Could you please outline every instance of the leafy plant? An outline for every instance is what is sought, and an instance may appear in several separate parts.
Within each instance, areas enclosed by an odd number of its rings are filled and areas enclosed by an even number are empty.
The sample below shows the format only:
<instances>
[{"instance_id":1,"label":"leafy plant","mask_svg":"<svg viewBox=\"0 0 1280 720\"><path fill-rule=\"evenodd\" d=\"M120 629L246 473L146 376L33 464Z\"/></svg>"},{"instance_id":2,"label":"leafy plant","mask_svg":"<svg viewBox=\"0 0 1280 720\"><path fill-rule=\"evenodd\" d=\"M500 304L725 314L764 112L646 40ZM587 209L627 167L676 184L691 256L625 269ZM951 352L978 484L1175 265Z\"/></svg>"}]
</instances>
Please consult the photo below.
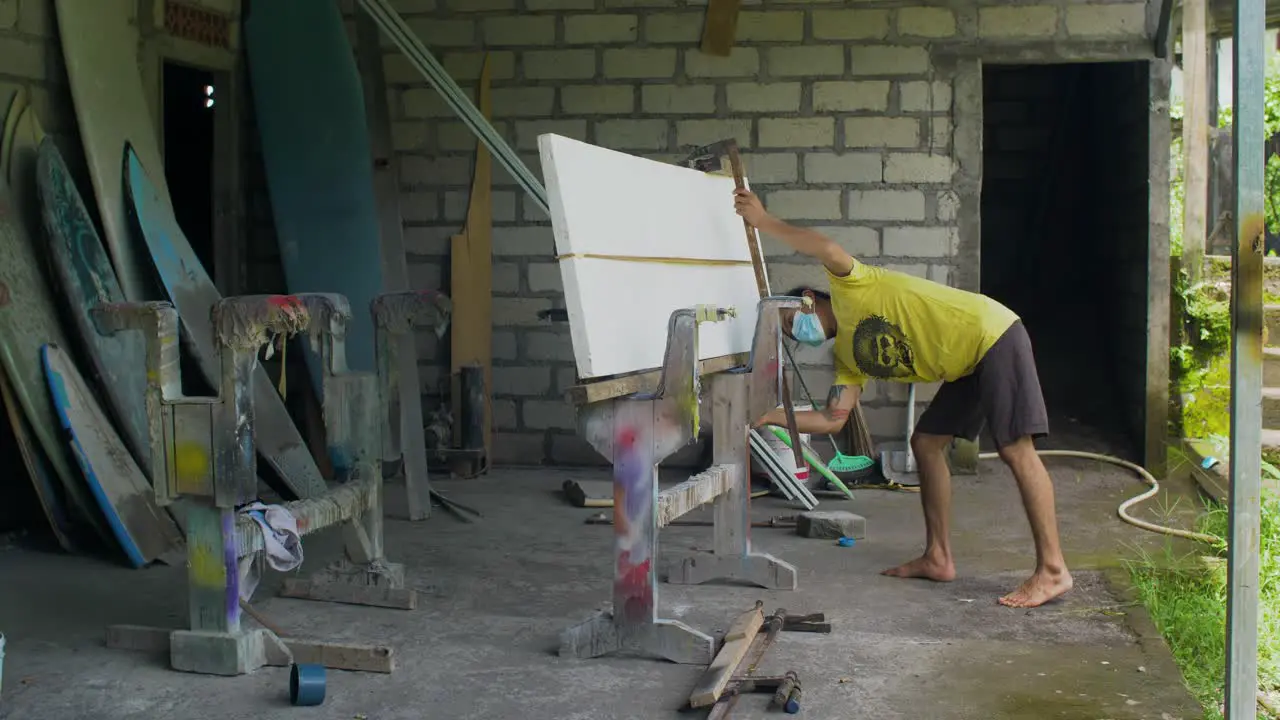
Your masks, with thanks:
<instances>
[{"instance_id":1,"label":"leafy plant","mask_svg":"<svg viewBox=\"0 0 1280 720\"><path fill-rule=\"evenodd\" d=\"M1269 59L1264 82L1264 138L1270 138L1280 132L1280 56L1274 55ZM1267 159L1264 172L1264 203L1267 228L1273 233L1280 233L1280 156L1271 155ZM1225 129L1232 125L1232 107L1222 108L1219 114L1219 127Z\"/></svg>"},{"instance_id":2,"label":"leafy plant","mask_svg":"<svg viewBox=\"0 0 1280 720\"><path fill-rule=\"evenodd\" d=\"M1183 270L1173 277L1174 318L1181 322L1184 342L1171 349L1171 360L1176 386L1185 390L1185 383L1204 371L1213 358L1220 356L1229 350L1231 341L1230 310L1230 301L1226 292L1215 285L1205 282L1191 284L1187 271Z\"/></svg>"},{"instance_id":3,"label":"leafy plant","mask_svg":"<svg viewBox=\"0 0 1280 720\"><path fill-rule=\"evenodd\" d=\"M1227 584L1225 561L1229 516L1225 507L1212 502L1197 523L1199 531L1221 539L1211 547L1201 546L1187 556L1175 551L1172 542L1156 553L1140 552L1138 558L1128 563L1134 586L1171 650L1189 689L1203 704L1206 719L1221 719L1225 660L1226 598ZM1280 686L1280 501L1272 491L1264 488L1260 518L1260 597L1258 662L1260 688L1269 692ZM1199 557L1206 550L1208 558Z\"/></svg>"}]
</instances>

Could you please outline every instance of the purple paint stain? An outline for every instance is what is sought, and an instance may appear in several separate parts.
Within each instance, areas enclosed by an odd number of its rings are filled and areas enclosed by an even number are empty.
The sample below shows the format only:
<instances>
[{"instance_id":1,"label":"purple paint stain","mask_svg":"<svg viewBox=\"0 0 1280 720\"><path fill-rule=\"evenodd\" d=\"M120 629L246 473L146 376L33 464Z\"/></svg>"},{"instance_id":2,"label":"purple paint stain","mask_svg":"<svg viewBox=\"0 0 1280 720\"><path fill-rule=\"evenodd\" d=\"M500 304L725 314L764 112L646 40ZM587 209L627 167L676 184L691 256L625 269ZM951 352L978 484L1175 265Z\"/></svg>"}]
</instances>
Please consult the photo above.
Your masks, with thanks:
<instances>
[{"instance_id":1,"label":"purple paint stain","mask_svg":"<svg viewBox=\"0 0 1280 720\"><path fill-rule=\"evenodd\" d=\"M236 541L234 514L227 510L222 510L221 515L223 546L223 558L226 575L226 621L229 628L237 627L240 620L239 595L239 580L237 564Z\"/></svg>"},{"instance_id":2,"label":"purple paint stain","mask_svg":"<svg viewBox=\"0 0 1280 720\"><path fill-rule=\"evenodd\" d=\"M650 503L650 498L642 486L646 474L643 467L646 460L639 451L636 428L627 427L619 432L616 444L620 452L615 463L618 470L618 478L625 489L624 510L629 523L635 521Z\"/></svg>"},{"instance_id":3,"label":"purple paint stain","mask_svg":"<svg viewBox=\"0 0 1280 720\"><path fill-rule=\"evenodd\" d=\"M619 429L615 439L615 481L622 493L622 501L615 510L615 570L614 593L615 606L623 623L633 625L651 621L654 607L652 561L652 546L654 529L652 525L653 491L653 473L652 450L647 434L633 427Z\"/></svg>"}]
</instances>

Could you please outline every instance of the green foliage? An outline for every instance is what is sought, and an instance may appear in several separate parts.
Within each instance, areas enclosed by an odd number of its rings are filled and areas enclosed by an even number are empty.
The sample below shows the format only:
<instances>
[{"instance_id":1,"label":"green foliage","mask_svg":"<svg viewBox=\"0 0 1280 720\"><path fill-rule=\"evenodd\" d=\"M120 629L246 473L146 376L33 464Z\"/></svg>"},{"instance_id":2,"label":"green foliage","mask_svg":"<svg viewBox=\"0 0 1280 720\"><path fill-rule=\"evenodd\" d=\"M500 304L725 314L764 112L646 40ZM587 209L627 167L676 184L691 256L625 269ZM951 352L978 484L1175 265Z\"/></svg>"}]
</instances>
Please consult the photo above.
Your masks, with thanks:
<instances>
[{"instance_id":1,"label":"green foliage","mask_svg":"<svg viewBox=\"0 0 1280 720\"><path fill-rule=\"evenodd\" d=\"M1185 178L1182 138L1178 135L1172 139L1170 151L1170 256L1181 256L1185 195ZM1280 54L1270 59L1264 81L1264 119L1265 137L1270 137L1280 131ZM1264 204L1267 227L1273 233L1280 233L1280 156L1270 156L1267 161L1264 172ZM1232 122L1232 108L1226 107L1219 111L1219 128L1229 128ZM1175 120L1183 120L1184 108L1182 103L1174 101L1170 106L1170 117Z\"/></svg>"},{"instance_id":2,"label":"green foliage","mask_svg":"<svg viewBox=\"0 0 1280 720\"><path fill-rule=\"evenodd\" d=\"M1183 159L1183 144L1181 136L1177 136L1172 139L1170 149L1170 197L1169 201L1170 221L1169 229L1170 241L1170 256L1175 257L1181 257L1183 247L1183 228L1185 208L1185 169ZM1180 116L1181 106L1177 104L1179 111Z\"/></svg>"},{"instance_id":3,"label":"green foliage","mask_svg":"<svg viewBox=\"0 0 1280 720\"><path fill-rule=\"evenodd\" d=\"M1208 720L1221 720L1224 682L1227 577L1225 560L1228 519L1226 508L1213 504L1198 522L1198 530L1221 539L1211 549L1202 546L1189 556L1175 557L1170 544L1159 559L1145 553L1129 567L1136 590L1168 644L1191 692L1202 702ZM1170 351L1172 422L1177 435L1210 439L1219 457L1226 458L1230 394L1230 304L1227 289L1208 283L1191 284L1184 269L1173 277L1173 312L1175 344ZM1259 686L1265 691L1280 691L1280 497L1264 485L1261 512L1259 649ZM1185 189L1181 138L1176 136L1170 146L1170 246L1173 257L1182 255ZM1272 57L1265 79L1265 136L1280 133L1280 58ZM1271 232L1280 233L1280 157L1268 158L1264 179L1266 224ZM1280 482L1280 457L1264 456L1262 469L1269 486ZM1231 126L1230 108L1219 113L1221 127ZM1172 118L1184 116L1181 104L1171 105ZM1200 557L1207 549L1211 558Z\"/></svg>"},{"instance_id":4,"label":"green foliage","mask_svg":"<svg viewBox=\"0 0 1280 720\"><path fill-rule=\"evenodd\" d=\"M1177 557L1169 544L1159 558L1144 554L1140 559L1129 564L1130 574L1140 599L1147 608L1170 648L1189 689L1203 704L1208 719L1220 720L1225 668L1225 641L1227 580L1225 563L1226 541L1221 539L1211 550L1211 559L1206 561L1195 555ZM1264 490L1261 512L1259 648L1259 687L1264 690L1280 689L1280 501L1270 490ZM1215 504L1201 517L1198 530L1220 538L1227 537L1228 515L1226 508ZM1280 470L1270 466L1268 471L1280 478Z\"/></svg>"},{"instance_id":5,"label":"green foliage","mask_svg":"<svg viewBox=\"0 0 1280 720\"><path fill-rule=\"evenodd\" d=\"M1280 131L1280 56L1273 55L1268 62L1264 83L1264 138L1269 138ZM1267 227L1272 233L1280 233L1280 157L1270 156L1267 160L1264 172L1264 196L1265 216ZM1219 128L1229 128L1232 123L1232 108L1228 107L1219 112Z\"/></svg>"},{"instance_id":6,"label":"green foliage","mask_svg":"<svg viewBox=\"0 0 1280 720\"><path fill-rule=\"evenodd\" d=\"M1280 131L1280 55L1273 55L1268 61L1264 82L1264 118L1265 136L1268 137ZM1232 119L1232 107L1226 107L1219 112L1219 127L1225 128L1230 127ZM1179 107L1179 116L1182 111ZM1228 94L1231 89L1227 88Z\"/></svg>"},{"instance_id":7,"label":"green foliage","mask_svg":"<svg viewBox=\"0 0 1280 720\"><path fill-rule=\"evenodd\" d=\"M1176 387L1185 389L1188 381L1197 380L1203 375L1214 358L1225 355L1229 349L1231 340L1230 317L1230 300L1225 291L1214 285L1203 282L1192 285L1184 269L1173 277L1173 317L1180 321L1184 342L1171 350L1171 369Z\"/></svg>"}]
</instances>

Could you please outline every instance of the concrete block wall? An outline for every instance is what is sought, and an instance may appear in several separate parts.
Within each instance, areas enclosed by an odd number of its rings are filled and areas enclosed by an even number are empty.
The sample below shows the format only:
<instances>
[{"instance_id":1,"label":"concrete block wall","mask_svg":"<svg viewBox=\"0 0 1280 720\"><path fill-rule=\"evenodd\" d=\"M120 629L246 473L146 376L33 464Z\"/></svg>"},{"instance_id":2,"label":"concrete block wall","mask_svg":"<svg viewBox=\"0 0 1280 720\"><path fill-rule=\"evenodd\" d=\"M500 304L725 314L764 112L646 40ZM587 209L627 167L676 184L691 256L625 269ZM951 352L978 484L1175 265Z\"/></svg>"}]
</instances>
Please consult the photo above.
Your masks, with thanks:
<instances>
[{"instance_id":1,"label":"concrete block wall","mask_svg":"<svg viewBox=\"0 0 1280 720\"><path fill-rule=\"evenodd\" d=\"M1142 2L915 5L897 0L857 4L766 0L743 4L733 53L721 59L698 51L705 6L684 0L403 0L393 4L463 88L473 93L483 50L490 52L495 126L539 176L536 137L549 131L660 161L674 161L696 145L730 136L739 139L750 179L772 213L827 233L860 259L954 285L976 274L976 258L961 254L958 179L967 170L956 161L955 56L981 56L984 48L1028 48L1033 53L1067 44L1087 57L1089 46L1146 42L1155 23ZM567 327L538 320L537 311L564 306L549 221L503 172L494 168L494 390L498 461L598 461L573 432L573 411L561 397L576 378ZM399 154L408 251L415 277L434 287L447 282L447 239L458 230L466 212L474 139L431 88L384 38L395 146ZM903 436L905 387L874 383L865 392L865 411L874 436L887 439ZM820 267L765 238L767 262L775 291L825 282ZM437 396L444 384L448 349L423 338L423 393ZM821 401L830 383L830 352L803 351L806 385ZM917 400L927 402L933 389L921 387Z\"/></svg>"},{"instance_id":2,"label":"concrete block wall","mask_svg":"<svg viewBox=\"0 0 1280 720\"><path fill-rule=\"evenodd\" d=\"M57 27L53 0L0 0L0 88L25 88L30 103L44 130L54 137L71 170L77 176L82 194L90 190L85 172L83 153L60 44L57 37ZM0 108L0 115L7 113L8 107Z\"/></svg>"}]
</instances>

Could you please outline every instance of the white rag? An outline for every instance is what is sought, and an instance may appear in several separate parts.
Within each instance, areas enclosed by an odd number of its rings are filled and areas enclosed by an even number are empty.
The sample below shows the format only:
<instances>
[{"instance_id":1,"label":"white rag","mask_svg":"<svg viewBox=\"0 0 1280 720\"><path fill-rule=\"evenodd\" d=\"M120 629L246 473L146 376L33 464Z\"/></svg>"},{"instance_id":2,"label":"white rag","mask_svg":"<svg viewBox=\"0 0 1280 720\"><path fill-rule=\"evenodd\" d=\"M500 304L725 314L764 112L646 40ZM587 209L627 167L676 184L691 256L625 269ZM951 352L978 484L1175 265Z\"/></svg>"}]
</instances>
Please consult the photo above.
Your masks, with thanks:
<instances>
[{"instance_id":1,"label":"white rag","mask_svg":"<svg viewBox=\"0 0 1280 720\"><path fill-rule=\"evenodd\" d=\"M303 563L303 550L300 535L297 530L296 520L288 510L280 505L266 505L258 501L239 510L261 526L265 553L253 553L239 561L240 595L246 602L251 597L260 580L262 555L272 568L278 571L291 571Z\"/></svg>"}]
</instances>

